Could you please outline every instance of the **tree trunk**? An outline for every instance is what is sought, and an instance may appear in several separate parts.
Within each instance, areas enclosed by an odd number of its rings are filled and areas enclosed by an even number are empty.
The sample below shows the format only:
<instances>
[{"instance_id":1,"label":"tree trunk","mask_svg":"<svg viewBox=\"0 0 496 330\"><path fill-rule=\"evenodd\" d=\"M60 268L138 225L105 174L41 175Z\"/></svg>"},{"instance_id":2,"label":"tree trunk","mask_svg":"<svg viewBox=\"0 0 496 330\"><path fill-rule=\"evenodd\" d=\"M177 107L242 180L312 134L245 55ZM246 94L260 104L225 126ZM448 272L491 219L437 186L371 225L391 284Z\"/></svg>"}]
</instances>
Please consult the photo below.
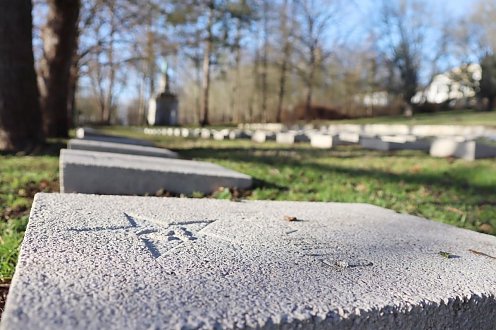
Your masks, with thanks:
<instances>
[{"instance_id":1,"label":"tree trunk","mask_svg":"<svg viewBox=\"0 0 496 330\"><path fill-rule=\"evenodd\" d=\"M282 113L283 105L286 89L286 77L291 47L289 40L288 17L288 0L284 0L282 11L281 25L282 33L284 40L283 57L280 69L279 87L277 108L276 117L276 122L280 123L282 120Z\"/></svg>"},{"instance_id":2,"label":"tree trunk","mask_svg":"<svg viewBox=\"0 0 496 330\"><path fill-rule=\"evenodd\" d=\"M80 8L80 0L69 1L63 0L48 0L49 10L46 24L42 30L42 37L44 45L44 56L40 64L40 80L41 106L43 114L43 124L46 135L56 137L67 137L69 124L68 119L68 100L70 85L70 71L74 52L77 46L77 42L78 20Z\"/></svg>"},{"instance_id":3,"label":"tree trunk","mask_svg":"<svg viewBox=\"0 0 496 330\"><path fill-rule=\"evenodd\" d=\"M487 109L485 110L489 111L493 111L491 110L495 109L496 105L496 96L490 96L492 97L488 97Z\"/></svg>"},{"instance_id":4,"label":"tree trunk","mask_svg":"<svg viewBox=\"0 0 496 330\"><path fill-rule=\"evenodd\" d=\"M262 75L261 79L262 89L262 102L261 106L262 118L262 122L266 123L268 118L267 113L267 94L268 84L267 80L268 76L268 20L268 1L264 0L263 5L263 29L264 39L262 59Z\"/></svg>"},{"instance_id":5,"label":"tree trunk","mask_svg":"<svg viewBox=\"0 0 496 330\"><path fill-rule=\"evenodd\" d=\"M117 27L116 24L117 24L115 14L115 0L107 0L110 13L110 24L109 39L107 51L107 56L109 72L107 90L105 94L104 107L103 123L106 125L110 125L112 121L113 110L114 106L114 94L116 71L116 65L114 61L114 53L115 35Z\"/></svg>"},{"instance_id":6,"label":"tree trunk","mask_svg":"<svg viewBox=\"0 0 496 330\"><path fill-rule=\"evenodd\" d=\"M310 61L309 74L307 78L306 94L305 107L305 120L310 120L311 118L311 111L312 101L313 87L315 71L316 62L315 55L315 51L312 47L311 52L311 56Z\"/></svg>"},{"instance_id":7,"label":"tree trunk","mask_svg":"<svg viewBox=\"0 0 496 330\"><path fill-rule=\"evenodd\" d=\"M202 127L210 124L209 119L209 100L210 78L210 58L212 50L213 36L212 25L213 27L213 3L210 6L210 11L209 20L207 28L207 32L208 34L207 39L205 42L205 47L203 61L203 69L202 92L203 96L202 105L202 111L203 117L201 120L200 124Z\"/></svg>"},{"instance_id":8,"label":"tree trunk","mask_svg":"<svg viewBox=\"0 0 496 330\"><path fill-rule=\"evenodd\" d=\"M0 1L0 150L16 151L21 150L28 151L43 141L39 100L39 92L37 86L32 45L32 4L30 0L16 0L14 1Z\"/></svg>"},{"instance_id":9,"label":"tree trunk","mask_svg":"<svg viewBox=\"0 0 496 330\"><path fill-rule=\"evenodd\" d=\"M232 85L231 96L231 111L233 115L232 118L232 122L237 124L241 121L240 105L239 95L238 94L240 89L241 81L240 67L241 65L241 20L238 20L236 35L235 42L235 80Z\"/></svg>"},{"instance_id":10,"label":"tree trunk","mask_svg":"<svg viewBox=\"0 0 496 330\"><path fill-rule=\"evenodd\" d=\"M75 53L73 60L70 71L69 89L68 100L68 118L69 128L73 128L73 127L77 126L78 116L77 112L75 99L76 97L77 87L79 76L79 62L78 57Z\"/></svg>"}]
</instances>

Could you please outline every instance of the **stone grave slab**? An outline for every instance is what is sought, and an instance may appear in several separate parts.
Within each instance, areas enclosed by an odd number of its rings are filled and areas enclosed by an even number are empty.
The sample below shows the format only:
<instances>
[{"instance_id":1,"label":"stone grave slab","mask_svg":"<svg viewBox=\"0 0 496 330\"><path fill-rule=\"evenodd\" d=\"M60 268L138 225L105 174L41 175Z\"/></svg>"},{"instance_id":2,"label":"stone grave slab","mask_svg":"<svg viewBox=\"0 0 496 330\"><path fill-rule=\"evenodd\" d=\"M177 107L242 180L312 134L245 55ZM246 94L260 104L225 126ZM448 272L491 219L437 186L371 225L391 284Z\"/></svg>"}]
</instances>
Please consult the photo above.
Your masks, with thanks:
<instances>
[{"instance_id":1,"label":"stone grave slab","mask_svg":"<svg viewBox=\"0 0 496 330\"><path fill-rule=\"evenodd\" d=\"M178 158L178 154L174 152L167 149L153 147L130 145L119 143L105 142L92 140L78 139L71 139L68 143L68 149L72 149L92 151L106 152L126 154L167 158Z\"/></svg>"},{"instance_id":2,"label":"stone grave slab","mask_svg":"<svg viewBox=\"0 0 496 330\"><path fill-rule=\"evenodd\" d=\"M273 141L277 138L276 137L275 133L266 131L261 131L259 130L254 132L251 138L254 142L262 143L268 141Z\"/></svg>"},{"instance_id":3,"label":"stone grave slab","mask_svg":"<svg viewBox=\"0 0 496 330\"><path fill-rule=\"evenodd\" d=\"M359 133L347 132L342 132L338 134L339 140L344 144L357 144L360 142L361 136Z\"/></svg>"},{"instance_id":4,"label":"stone grave slab","mask_svg":"<svg viewBox=\"0 0 496 330\"><path fill-rule=\"evenodd\" d=\"M137 195L152 194L162 189L173 193L184 194L190 194L197 192L208 194L221 187L245 189L251 187L252 181L250 176L211 163L198 161L139 156L78 150L62 149L60 155L60 191L67 193L109 194L122 195Z\"/></svg>"},{"instance_id":5,"label":"stone grave slab","mask_svg":"<svg viewBox=\"0 0 496 330\"><path fill-rule=\"evenodd\" d=\"M251 132L237 129L238 130L232 130L229 134L229 138L230 140L243 139L250 139L251 137Z\"/></svg>"},{"instance_id":6,"label":"stone grave slab","mask_svg":"<svg viewBox=\"0 0 496 330\"><path fill-rule=\"evenodd\" d=\"M200 132L200 137L204 139L208 139L210 138L212 134L210 130L205 128L202 128Z\"/></svg>"},{"instance_id":7,"label":"stone grave slab","mask_svg":"<svg viewBox=\"0 0 496 330\"><path fill-rule=\"evenodd\" d=\"M277 133L276 134L276 141L277 143L286 144L293 144L301 142L309 142L310 140L306 134L298 132L279 132Z\"/></svg>"},{"instance_id":8,"label":"stone grave slab","mask_svg":"<svg viewBox=\"0 0 496 330\"><path fill-rule=\"evenodd\" d=\"M369 125L364 125L363 129L363 133L370 135L406 135L410 133L411 129L408 125L396 124L367 124Z\"/></svg>"},{"instance_id":9,"label":"stone grave slab","mask_svg":"<svg viewBox=\"0 0 496 330\"><path fill-rule=\"evenodd\" d=\"M186 138L191 137L192 135L192 133L190 129L186 128L182 128L181 127L180 132L181 137Z\"/></svg>"},{"instance_id":10,"label":"stone grave slab","mask_svg":"<svg viewBox=\"0 0 496 330\"><path fill-rule=\"evenodd\" d=\"M430 140L422 139L417 140L415 139L410 139L407 137L385 137L384 139L377 137L361 137L360 144L363 148L367 149L383 151L404 150L412 150L429 151L431 144Z\"/></svg>"},{"instance_id":11,"label":"stone grave slab","mask_svg":"<svg viewBox=\"0 0 496 330\"><path fill-rule=\"evenodd\" d=\"M125 137L112 135L108 135L101 133L96 130L89 128L78 128L76 131L76 137L80 139L101 141L102 142L118 143L125 144L147 146L153 146L155 145L151 142L144 140Z\"/></svg>"},{"instance_id":12,"label":"stone grave slab","mask_svg":"<svg viewBox=\"0 0 496 330\"><path fill-rule=\"evenodd\" d=\"M321 134L314 134L311 136L311 140L310 142L312 147L325 149L329 149L339 144L339 139L337 135Z\"/></svg>"},{"instance_id":13,"label":"stone grave slab","mask_svg":"<svg viewBox=\"0 0 496 330\"><path fill-rule=\"evenodd\" d=\"M223 129L221 130L214 130L212 133L212 138L215 140L219 140L219 141L227 139L229 136L230 131L227 129Z\"/></svg>"},{"instance_id":14,"label":"stone grave slab","mask_svg":"<svg viewBox=\"0 0 496 330\"><path fill-rule=\"evenodd\" d=\"M496 157L496 146L484 143L484 142L474 140L472 141L465 141L460 139L448 138L440 138L433 141L430 151L430 155L434 157L452 157L461 158L467 160L472 160L486 158L492 158Z\"/></svg>"},{"instance_id":15,"label":"stone grave slab","mask_svg":"<svg viewBox=\"0 0 496 330\"><path fill-rule=\"evenodd\" d=\"M236 202L207 199L189 199L69 194L37 194L35 199L0 329L246 329L408 329L493 329L496 322L496 260L496 237L461 229L365 204L254 201Z\"/></svg>"}]
</instances>

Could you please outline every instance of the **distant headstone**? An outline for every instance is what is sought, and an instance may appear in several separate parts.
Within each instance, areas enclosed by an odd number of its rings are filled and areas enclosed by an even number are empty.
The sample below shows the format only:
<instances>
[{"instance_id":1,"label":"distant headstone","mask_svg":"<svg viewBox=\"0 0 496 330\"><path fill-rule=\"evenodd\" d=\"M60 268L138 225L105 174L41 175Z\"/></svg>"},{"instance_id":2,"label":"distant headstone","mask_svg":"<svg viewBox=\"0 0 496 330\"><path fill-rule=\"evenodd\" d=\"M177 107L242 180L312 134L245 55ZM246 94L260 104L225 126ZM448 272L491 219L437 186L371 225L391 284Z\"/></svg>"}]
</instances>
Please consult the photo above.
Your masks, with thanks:
<instances>
[{"instance_id":1,"label":"distant headstone","mask_svg":"<svg viewBox=\"0 0 496 330\"><path fill-rule=\"evenodd\" d=\"M267 131L257 130L252 135L251 139L255 142L262 143L270 140L274 141L276 138L276 134L272 132Z\"/></svg>"},{"instance_id":2,"label":"distant headstone","mask_svg":"<svg viewBox=\"0 0 496 330\"><path fill-rule=\"evenodd\" d=\"M482 234L364 204L253 201L235 202L207 199L185 199L67 194L37 194L35 198L15 274L2 318L1 329L336 329L493 329L496 322L496 261L496 237Z\"/></svg>"},{"instance_id":3,"label":"distant headstone","mask_svg":"<svg viewBox=\"0 0 496 330\"><path fill-rule=\"evenodd\" d=\"M170 91L168 71L167 64L163 70L159 92L149 101L149 105L147 119L149 125L177 125L179 117L178 114L178 99L176 95Z\"/></svg>"},{"instance_id":4,"label":"distant headstone","mask_svg":"<svg viewBox=\"0 0 496 330\"><path fill-rule=\"evenodd\" d=\"M310 142L312 147L324 149L329 149L339 144L339 139L337 135L321 134L314 134L311 136L311 140Z\"/></svg>"},{"instance_id":5,"label":"distant headstone","mask_svg":"<svg viewBox=\"0 0 496 330\"><path fill-rule=\"evenodd\" d=\"M71 139L68 143L68 149L72 149L103 152L118 153L132 155L147 156L167 158L178 158L178 154L167 149L153 147L132 145L128 144L116 143L99 141L82 139Z\"/></svg>"},{"instance_id":6,"label":"distant headstone","mask_svg":"<svg viewBox=\"0 0 496 330\"><path fill-rule=\"evenodd\" d=\"M300 132L280 132L276 133L276 141L277 143L286 144L293 144L299 142L308 142L310 141L309 137L305 134Z\"/></svg>"},{"instance_id":7,"label":"distant headstone","mask_svg":"<svg viewBox=\"0 0 496 330\"><path fill-rule=\"evenodd\" d=\"M360 133L348 132L342 132L338 134L339 141L344 144L348 143L351 144L358 144L360 141L360 137L361 137Z\"/></svg>"},{"instance_id":8,"label":"distant headstone","mask_svg":"<svg viewBox=\"0 0 496 330\"><path fill-rule=\"evenodd\" d=\"M89 128L78 128L76 131L76 137L80 139L96 141L104 142L125 144L129 145L150 146L154 146L154 144L149 141L119 136L103 134L96 130Z\"/></svg>"},{"instance_id":9,"label":"distant headstone","mask_svg":"<svg viewBox=\"0 0 496 330\"><path fill-rule=\"evenodd\" d=\"M400 150L412 150L429 151L431 144L431 140L412 138L408 136L388 136L384 137L362 137L360 140L360 144L363 148L368 149L385 151Z\"/></svg>"},{"instance_id":10,"label":"distant headstone","mask_svg":"<svg viewBox=\"0 0 496 330\"><path fill-rule=\"evenodd\" d=\"M234 130L229 133L229 139L233 140L240 139L250 139L251 137L251 132L239 129L235 130Z\"/></svg>"},{"instance_id":11,"label":"distant headstone","mask_svg":"<svg viewBox=\"0 0 496 330\"><path fill-rule=\"evenodd\" d=\"M496 157L496 145L487 144L481 141L471 140L473 141L465 141L460 139L448 138L440 138L433 141L430 151L430 155L434 157L450 157L461 158L467 160L472 160L486 158L492 158Z\"/></svg>"},{"instance_id":12,"label":"distant headstone","mask_svg":"<svg viewBox=\"0 0 496 330\"><path fill-rule=\"evenodd\" d=\"M67 193L107 194L124 195L136 195L153 194L162 189L171 193L184 194L191 194L197 192L206 194L211 193L222 187L231 188L247 189L251 186L252 180L250 176L211 163L197 161L128 155L120 154L67 149L62 149L60 155L60 191Z\"/></svg>"}]
</instances>

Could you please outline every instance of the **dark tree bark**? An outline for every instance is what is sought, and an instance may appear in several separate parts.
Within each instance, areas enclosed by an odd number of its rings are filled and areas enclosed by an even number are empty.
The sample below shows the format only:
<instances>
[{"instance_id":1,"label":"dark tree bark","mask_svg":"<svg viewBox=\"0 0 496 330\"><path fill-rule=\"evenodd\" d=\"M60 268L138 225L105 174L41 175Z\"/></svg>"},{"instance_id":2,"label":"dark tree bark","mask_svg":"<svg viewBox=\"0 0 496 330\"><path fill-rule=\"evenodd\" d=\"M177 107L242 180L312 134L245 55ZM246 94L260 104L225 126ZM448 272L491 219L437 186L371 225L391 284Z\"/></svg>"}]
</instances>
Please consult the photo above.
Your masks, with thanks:
<instances>
[{"instance_id":1,"label":"dark tree bark","mask_svg":"<svg viewBox=\"0 0 496 330\"><path fill-rule=\"evenodd\" d=\"M282 36L284 41L283 52L282 56L283 56L280 68L279 86L277 107L276 118L276 122L280 123L282 120L283 103L284 101L286 90L286 78L291 50L291 46L289 38L288 17L288 0L284 0L282 9L281 18L281 28Z\"/></svg>"},{"instance_id":2,"label":"dark tree bark","mask_svg":"<svg viewBox=\"0 0 496 330\"><path fill-rule=\"evenodd\" d=\"M36 81L32 43L32 4L30 0L16 0L14 1L0 1L0 150L16 151L21 150L28 151L43 141L41 125L41 116L39 104L39 93Z\"/></svg>"},{"instance_id":3,"label":"dark tree bark","mask_svg":"<svg viewBox=\"0 0 496 330\"><path fill-rule=\"evenodd\" d=\"M268 27L268 17L269 5L267 0L263 0L263 41L262 64L262 70L261 81L262 87L261 118L263 123L267 122L268 118L267 111L267 105L268 83L268 48L269 44L268 35L269 34Z\"/></svg>"},{"instance_id":4,"label":"dark tree bark","mask_svg":"<svg viewBox=\"0 0 496 330\"><path fill-rule=\"evenodd\" d=\"M80 7L80 0L74 0L70 1L64 0L48 0L49 10L46 24L42 30L42 37L44 45L44 56L40 64L40 80L41 106L43 114L43 126L46 135L54 137L68 137L69 122L68 109L70 90L70 72L73 59L73 55L77 46L78 26L78 22Z\"/></svg>"},{"instance_id":5,"label":"dark tree bark","mask_svg":"<svg viewBox=\"0 0 496 330\"><path fill-rule=\"evenodd\" d=\"M205 42L205 47L203 61L203 68L202 91L203 96L202 103L202 113L203 117L201 120L200 124L202 127L206 126L210 124L209 115L209 104L210 82L210 57L212 52L213 44L213 26L214 4L212 0L209 4L209 19L207 27L207 38Z\"/></svg>"}]
</instances>

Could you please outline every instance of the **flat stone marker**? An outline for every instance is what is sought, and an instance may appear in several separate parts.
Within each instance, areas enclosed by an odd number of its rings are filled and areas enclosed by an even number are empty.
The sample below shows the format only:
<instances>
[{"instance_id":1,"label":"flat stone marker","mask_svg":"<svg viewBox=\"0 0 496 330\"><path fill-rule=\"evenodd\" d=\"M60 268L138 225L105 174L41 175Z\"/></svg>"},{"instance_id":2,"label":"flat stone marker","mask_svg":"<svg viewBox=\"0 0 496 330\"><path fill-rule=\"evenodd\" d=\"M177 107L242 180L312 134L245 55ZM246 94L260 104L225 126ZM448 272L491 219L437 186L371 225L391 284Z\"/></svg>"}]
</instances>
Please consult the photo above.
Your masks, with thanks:
<instances>
[{"instance_id":1,"label":"flat stone marker","mask_svg":"<svg viewBox=\"0 0 496 330\"><path fill-rule=\"evenodd\" d=\"M132 145L123 144L119 143L105 142L92 140L78 139L71 139L68 143L68 148L70 149L105 152L117 153L133 155L150 156L154 157L171 158L178 158L178 154L167 149L152 147Z\"/></svg>"},{"instance_id":2,"label":"flat stone marker","mask_svg":"<svg viewBox=\"0 0 496 330\"><path fill-rule=\"evenodd\" d=\"M210 130L205 128L201 129L200 133L200 137L204 139L208 139L210 138L212 134Z\"/></svg>"},{"instance_id":3,"label":"flat stone marker","mask_svg":"<svg viewBox=\"0 0 496 330\"><path fill-rule=\"evenodd\" d=\"M202 329L222 328L347 329L446 329L493 329L496 322L496 237L461 229L365 204L290 202L235 202L206 199L186 199L66 194L37 194L1 324L2 329Z\"/></svg>"},{"instance_id":4,"label":"flat stone marker","mask_svg":"<svg viewBox=\"0 0 496 330\"><path fill-rule=\"evenodd\" d=\"M270 140L274 141L276 138L276 137L275 133L271 132L263 131L255 131L251 137L252 141L260 143L263 143Z\"/></svg>"},{"instance_id":5,"label":"flat stone marker","mask_svg":"<svg viewBox=\"0 0 496 330\"><path fill-rule=\"evenodd\" d=\"M384 139L377 137L362 137L360 140L360 144L363 148L367 149L384 151L403 150L412 150L429 151L431 144L432 143L428 140L423 139L419 140L412 140L405 137L401 138L402 137L385 137Z\"/></svg>"},{"instance_id":6,"label":"flat stone marker","mask_svg":"<svg viewBox=\"0 0 496 330\"><path fill-rule=\"evenodd\" d=\"M120 136L110 135L103 134L93 129L89 128L78 128L76 131L76 137L80 139L101 141L102 142L118 143L125 144L147 146L154 146L154 144L148 141L144 140L124 137Z\"/></svg>"},{"instance_id":7,"label":"flat stone marker","mask_svg":"<svg viewBox=\"0 0 496 330\"><path fill-rule=\"evenodd\" d=\"M239 130L234 130L229 133L229 139L233 140L240 139L250 139L251 137L251 132L247 131Z\"/></svg>"},{"instance_id":8,"label":"flat stone marker","mask_svg":"<svg viewBox=\"0 0 496 330\"><path fill-rule=\"evenodd\" d=\"M277 143L286 144L294 144L300 142L309 142L310 140L308 136L306 134L298 132L278 132L280 133L276 133L276 141Z\"/></svg>"},{"instance_id":9,"label":"flat stone marker","mask_svg":"<svg viewBox=\"0 0 496 330\"><path fill-rule=\"evenodd\" d=\"M338 135L340 142L345 143L354 144L358 144L360 141L361 135L358 133L342 132Z\"/></svg>"},{"instance_id":10,"label":"flat stone marker","mask_svg":"<svg viewBox=\"0 0 496 330\"><path fill-rule=\"evenodd\" d=\"M149 193L154 193L162 189L173 193L184 194L190 194L197 192L208 194L221 187L246 189L251 186L252 180L250 176L211 163L197 161L128 155L78 150L62 149L60 155L60 191L67 193L109 194L122 195L143 195Z\"/></svg>"},{"instance_id":11,"label":"flat stone marker","mask_svg":"<svg viewBox=\"0 0 496 330\"><path fill-rule=\"evenodd\" d=\"M452 157L461 158L467 160L472 160L484 158L491 158L496 157L496 146L491 145L478 141L463 141L459 139L451 138L440 138L433 141L430 151L430 155L434 157Z\"/></svg>"},{"instance_id":12,"label":"flat stone marker","mask_svg":"<svg viewBox=\"0 0 496 330\"><path fill-rule=\"evenodd\" d=\"M314 134L311 136L311 140L310 142L312 147L324 149L329 149L339 144L339 139L337 135L321 134Z\"/></svg>"}]
</instances>

